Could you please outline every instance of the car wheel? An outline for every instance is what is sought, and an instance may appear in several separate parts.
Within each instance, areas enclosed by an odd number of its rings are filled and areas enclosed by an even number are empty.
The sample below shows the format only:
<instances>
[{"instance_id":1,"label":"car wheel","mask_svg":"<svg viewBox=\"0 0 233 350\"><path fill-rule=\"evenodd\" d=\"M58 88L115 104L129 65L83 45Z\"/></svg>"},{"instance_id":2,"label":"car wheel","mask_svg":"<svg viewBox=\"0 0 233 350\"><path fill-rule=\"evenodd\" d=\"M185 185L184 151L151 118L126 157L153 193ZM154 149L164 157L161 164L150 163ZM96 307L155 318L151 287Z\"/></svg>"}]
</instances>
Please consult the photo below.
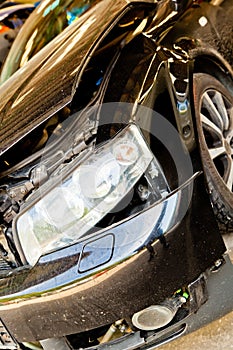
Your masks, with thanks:
<instances>
[{"instance_id":1,"label":"car wheel","mask_svg":"<svg viewBox=\"0 0 233 350\"><path fill-rule=\"evenodd\" d=\"M214 210L219 221L231 227L233 226L233 196L232 192L233 188L233 97L224 85L219 81L210 75L202 73L194 74L194 106L197 123L197 129L200 149L203 165Z\"/></svg>"}]
</instances>

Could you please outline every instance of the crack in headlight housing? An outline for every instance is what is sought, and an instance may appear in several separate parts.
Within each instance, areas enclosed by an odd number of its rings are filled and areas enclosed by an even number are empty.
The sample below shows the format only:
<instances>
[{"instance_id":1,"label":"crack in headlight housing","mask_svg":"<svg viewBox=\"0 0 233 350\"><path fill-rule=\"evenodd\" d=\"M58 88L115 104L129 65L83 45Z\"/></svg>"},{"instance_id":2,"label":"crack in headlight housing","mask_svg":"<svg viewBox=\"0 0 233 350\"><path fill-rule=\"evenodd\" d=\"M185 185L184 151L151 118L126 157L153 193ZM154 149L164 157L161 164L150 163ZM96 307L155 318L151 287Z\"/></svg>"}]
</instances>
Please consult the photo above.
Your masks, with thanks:
<instances>
[{"instance_id":1,"label":"crack in headlight housing","mask_svg":"<svg viewBox=\"0 0 233 350\"><path fill-rule=\"evenodd\" d=\"M103 217L114 209L117 205L129 192L148 168L152 161L156 165L157 173L161 176L161 169L147 145L141 133L136 125L132 124L102 146L98 147L95 152L81 163L75 167L71 174L64 177L61 182L54 187L46 194L21 212L14 220L14 236L16 243L25 261L31 265L35 264L41 256L57 249L73 244L88 234L88 231L96 225Z\"/></svg>"}]
</instances>

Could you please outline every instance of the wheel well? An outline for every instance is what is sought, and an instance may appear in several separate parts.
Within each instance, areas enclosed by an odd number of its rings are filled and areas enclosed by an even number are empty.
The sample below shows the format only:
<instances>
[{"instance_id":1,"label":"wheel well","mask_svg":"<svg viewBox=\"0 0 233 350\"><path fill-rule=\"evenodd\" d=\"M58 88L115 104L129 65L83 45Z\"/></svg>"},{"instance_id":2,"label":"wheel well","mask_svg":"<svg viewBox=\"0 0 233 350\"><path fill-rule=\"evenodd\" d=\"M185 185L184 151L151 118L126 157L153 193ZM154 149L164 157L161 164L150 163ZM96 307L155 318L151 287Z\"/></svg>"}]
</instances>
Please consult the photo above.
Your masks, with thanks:
<instances>
[{"instance_id":1,"label":"wheel well","mask_svg":"<svg viewBox=\"0 0 233 350\"><path fill-rule=\"evenodd\" d=\"M194 68L193 73L205 73L210 75L214 77L218 80L233 94L233 78L230 72L223 63L218 60L215 58L208 56L200 56L195 58L194 63Z\"/></svg>"}]
</instances>

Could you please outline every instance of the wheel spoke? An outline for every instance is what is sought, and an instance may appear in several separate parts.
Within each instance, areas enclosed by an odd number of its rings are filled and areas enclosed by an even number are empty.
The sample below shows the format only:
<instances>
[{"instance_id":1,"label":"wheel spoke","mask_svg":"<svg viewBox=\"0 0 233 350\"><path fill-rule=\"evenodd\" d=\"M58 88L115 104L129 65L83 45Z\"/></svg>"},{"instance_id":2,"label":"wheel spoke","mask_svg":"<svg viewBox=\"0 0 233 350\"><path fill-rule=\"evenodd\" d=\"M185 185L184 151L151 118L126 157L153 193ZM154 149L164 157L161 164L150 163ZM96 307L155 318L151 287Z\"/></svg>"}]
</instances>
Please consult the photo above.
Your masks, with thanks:
<instances>
[{"instance_id":1,"label":"wheel spoke","mask_svg":"<svg viewBox=\"0 0 233 350\"><path fill-rule=\"evenodd\" d=\"M224 146L220 146L222 147L218 147L209 149L209 153L212 160L221 155L226 153L226 150Z\"/></svg>"},{"instance_id":2,"label":"wheel spoke","mask_svg":"<svg viewBox=\"0 0 233 350\"><path fill-rule=\"evenodd\" d=\"M228 187L230 191L232 191L233 181L233 160L230 156L228 159L228 164L227 169L225 173L223 178L225 182L227 187Z\"/></svg>"},{"instance_id":3,"label":"wheel spoke","mask_svg":"<svg viewBox=\"0 0 233 350\"><path fill-rule=\"evenodd\" d=\"M210 97L207 92L203 95L203 105L208 111L213 122L219 127L222 132L223 130L223 121L221 116L218 110Z\"/></svg>"},{"instance_id":4,"label":"wheel spoke","mask_svg":"<svg viewBox=\"0 0 233 350\"><path fill-rule=\"evenodd\" d=\"M223 128L224 130L228 130L229 126L229 121L228 112L225 105L222 94L220 92L216 91L213 97L213 101L215 102L218 107L218 110L221 116L221 118L223 122Z\"/></svg>"},{"instance_id":5,"label":"wheel spoke","mask_svg":"<svg viewBox=\"0 0 233 350\"><path fill-rule=\"evenodd\" d=\"M226 137L225 137L228 143L230 143L233 138L233 129L231 130L227 133Z\"/></svg>"},{"instance_id":6,"label":"wheel spoke","mask_svg":"<svg viewBox=\"0 0 233 350\"><path fill-rule=\"evenodd\" d=\"M216 125L209 119L203 114L201 112L201 121L203 125L203 128L208 131L212 134L216 135L222 142L223 136L221 129Z\"/></svg>"}]
</instances>

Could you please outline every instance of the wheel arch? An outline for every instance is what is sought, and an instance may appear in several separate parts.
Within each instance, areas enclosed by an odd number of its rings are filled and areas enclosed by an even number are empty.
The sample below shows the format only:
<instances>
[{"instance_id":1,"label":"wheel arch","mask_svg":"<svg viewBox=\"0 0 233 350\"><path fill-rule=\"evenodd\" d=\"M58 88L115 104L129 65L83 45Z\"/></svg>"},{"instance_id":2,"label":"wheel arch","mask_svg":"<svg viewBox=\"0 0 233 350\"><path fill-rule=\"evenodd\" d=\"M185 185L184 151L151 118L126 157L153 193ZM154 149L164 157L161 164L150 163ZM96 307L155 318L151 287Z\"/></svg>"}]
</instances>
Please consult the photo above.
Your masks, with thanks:
<instances>
[{"instance_id":1,"label":"wheel arch","mask_svg":"<svg viewBox=\"0 0 233 350\"><path fill-rule=\"evenodd\" d=\"M229 63L220 55L217 51L209 49L203 49L199 50L195 50L189 54L193 62L193 66L192 75L196 73L205 73L211 75L217 79L226 86L233 95L233 70Z\"/></svg>"}]
</instances>

